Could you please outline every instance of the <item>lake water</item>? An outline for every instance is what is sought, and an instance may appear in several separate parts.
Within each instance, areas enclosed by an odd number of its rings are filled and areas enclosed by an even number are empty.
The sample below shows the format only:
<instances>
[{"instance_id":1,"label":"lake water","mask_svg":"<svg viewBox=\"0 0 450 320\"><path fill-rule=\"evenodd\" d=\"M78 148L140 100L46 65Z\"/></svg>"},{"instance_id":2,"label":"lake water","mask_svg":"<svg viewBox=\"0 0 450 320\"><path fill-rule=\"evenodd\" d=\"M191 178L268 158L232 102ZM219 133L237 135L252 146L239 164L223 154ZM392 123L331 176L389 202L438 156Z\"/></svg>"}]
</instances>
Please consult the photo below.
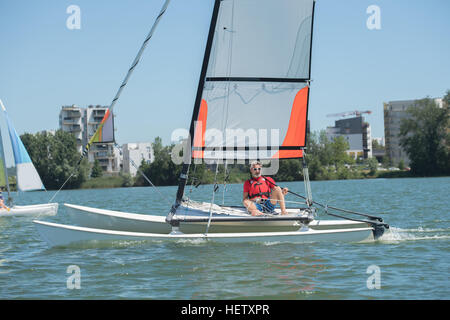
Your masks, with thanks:
<instances>
[{"instance_id":1,"label":"lake water","mask_svg":"<svg viewBox=\"0 0 450 320\"><path fill-rule=\"evenodd\" d=\"M0 299L282 299L449 299L450 225L449 213L450 178L418 178L414 179L384 179L311 182L314 200L334 206L382 216L391 228L379 241L372 243L253 243L231 244L196 243L113 242L107 245L51 248L41 239L32 222L34 218L0 218ZM163 197L151 187L114 189L61 191L54 200L61 205L56 217L41 217L42 220L70 224L63 203L69 203L130 212L165 215L176 194L176 187L158 187ZM54 195L53 191L21 194L16 199L17 204L45 203ZM224 204L240 204L243 185L228 185ZM68 266L78 266L80 273L80 289L70 289ZM208 201L212 196L211 186L201 186L190 195L195 199ZM279 183L303 195L303 182ZM222 204L222 186L215 196L216 203ZM298 201L294 196L288 196L288 201Z\"/></svg>"}]
</instances>

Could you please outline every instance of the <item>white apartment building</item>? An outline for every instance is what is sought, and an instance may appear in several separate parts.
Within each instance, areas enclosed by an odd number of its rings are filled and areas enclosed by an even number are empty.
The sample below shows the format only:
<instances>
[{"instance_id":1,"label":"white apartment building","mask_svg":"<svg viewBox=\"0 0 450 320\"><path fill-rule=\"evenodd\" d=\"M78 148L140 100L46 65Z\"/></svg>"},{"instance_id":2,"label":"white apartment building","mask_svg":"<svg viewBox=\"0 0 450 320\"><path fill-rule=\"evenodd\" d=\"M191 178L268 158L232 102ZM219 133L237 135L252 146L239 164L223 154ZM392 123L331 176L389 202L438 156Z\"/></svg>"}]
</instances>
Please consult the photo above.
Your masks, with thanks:
<instances>
[{"instance_id":1,"label":"white apartment building","mask_svg":"<svg viewBox=\"0 0 450 320\"><path fill-rule=\"evenodd\" d=\"M123 159L123 172L131 175L132 176L136 176L137 172L137 169L134 165L133 167L132 160L138 168L141 164L142 160L147 161L145 162L150 163L154 161L154 155L152 146L152 142L143 142L141 143L128 143L122 145Z\"/></svg>"},{"instance_id":2,"label":"white apartment building","mask_svg":"<svg viewBox=\"0 0 450 320\"><path fill-rule=\"evenodd\" d=\"M76 137L78 150L81 154L82 151L96 131L104 116L108 108L108 107L99 105L95 106L91 105L87 108L82 108L75 105L70 106L63 106L59 116L60 128L64 131L72 133ZM117 174L120 170L120 154L114 147L114 143L105 143L101 144L93 144L90 149L88 155L88 160L91 164L97 159L105 172L111 174Z\"/></svg>"},{"instance_id":3,"label":"white apartment building","mask_svg":"<svg viewBox=\"0 0 450 320\"><path fill-rule=\"evenodd\" d=\"M83 134L84 130L84 113L83 109L76 106L75 104L71 106L63 106L60 112L59 117L59 123L60 127L63 131L72 133L75 137L77 142L77 149L81 154L84 144L85 146L85 139Z\"/></svg>"}]
</instances>

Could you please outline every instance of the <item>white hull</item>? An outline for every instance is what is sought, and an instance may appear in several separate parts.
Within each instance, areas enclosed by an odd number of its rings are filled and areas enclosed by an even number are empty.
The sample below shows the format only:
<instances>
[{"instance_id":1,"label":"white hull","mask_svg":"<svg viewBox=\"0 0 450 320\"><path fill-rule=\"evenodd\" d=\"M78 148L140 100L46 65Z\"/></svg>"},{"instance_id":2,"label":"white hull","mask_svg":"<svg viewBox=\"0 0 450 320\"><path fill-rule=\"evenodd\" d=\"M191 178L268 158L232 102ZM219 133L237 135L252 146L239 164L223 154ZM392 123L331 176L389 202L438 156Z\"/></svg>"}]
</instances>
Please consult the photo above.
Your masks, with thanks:
<instances>
[{"instance_id":1,"label":"white hull","mask_svg":"<svg viewBox=\"0 0 450 320\"><path fill-rule=\"evenodd\" d=\"M361 228L330 230L321 230L307 229L290 232L269 232L227 233L189 234L178 233L174 234L163 234L131 232L99 229L65 225L40 221L34 221L37 229L42 238L51 246L63 246L86 243L92 243L96 244L104 242L119 241L172 241L179 242L194 241L196 244L199 241L209 241L230 243L243 242L291 242L295 243L324 241L331 242L341 241L350 242L357 242L373 240L372 228Z\"/></svg>"},{"instance_id":2,"label":"white hull","mask_svg":"<svg viewBox=\"0 0 450 320\"><path fill-rule=\"evenodd\" d=\"M26 216L53 216L57 214L58 208L58 203L47 203L49 204L44 204L26 205L22 206L16 205L10 208L10 210L0 209L0 217Z\"/></svg>"},{"instance_id":3,"label":"white hull","mask_svg":"<svg viewBox=\"0 0 450 320\"><path fill-rule=\"evenodd\" d=\"M64 204L71 219L75 224L84 227L113 230L121 231L151 233L158 233L167 234L171 232L171 226L167 223L164 216L160 216L144 214L128 213L68 204ZM225 222L212 222L208 231L209 233L245 232L281 232L296 231L302 226L296 221L259 221ZM314 220L308 225L311 229L319 230L361 228L368 227L368 224L360 222L344 220ZM194 222L186 223L180 222L180 231L187 234L194 233L204 233L206 229L206 222ZM182 210L181 218L186 217L192 218L205 216L205 211L195 210ZM239 210L233 209L235 214L239 217ZM236 215L224 214L222 216L234 216ZM246 213L244 216L249 217Z\"/></svg>"}]
</instances>

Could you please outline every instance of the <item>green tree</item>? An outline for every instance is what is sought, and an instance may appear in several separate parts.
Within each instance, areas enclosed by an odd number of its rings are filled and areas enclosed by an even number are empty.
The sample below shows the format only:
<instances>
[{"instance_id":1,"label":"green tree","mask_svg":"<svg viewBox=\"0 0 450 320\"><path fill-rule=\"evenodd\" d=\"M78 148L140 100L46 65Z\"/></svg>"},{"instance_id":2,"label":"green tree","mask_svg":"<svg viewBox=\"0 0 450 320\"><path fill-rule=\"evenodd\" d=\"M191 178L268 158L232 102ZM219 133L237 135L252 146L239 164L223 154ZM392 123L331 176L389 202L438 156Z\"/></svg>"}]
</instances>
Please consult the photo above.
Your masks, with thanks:
<instances>
[{"instance_id":1,"label":"green tree","mask_svg":"<svg viewBox=\"0 0 450 320\"><path fill-rule=\"evenodd\" d=\"M382 165L384 168L388 168L390 165L390 160L389 156L385 155L384 157L383 155L382 161Z\"/></svg>"},{"instance_id":2,"label":"green tree","mask_svg":"<svg viewBox=\"0 0 450 320\"><path fill-rule=\"evenodd\" d=\"M277 173L274 177L276 181L297 181L303 179L302 172L302 163L300 159L281 159L279 162L279 168Z\"/></svg>"},{"instance_id":3,"label":"green tree","mask_svg":"<svg viewBox=\"0 0 450 320\"><path fill-rule=\"evenodd\" d=\"M333 138L333 140L330 144L331 146L332 154L331 156L333 160L332 161L336 168L336 169L344 164L347 164L353 161L351 159L349 156L346 152L349 148L349 144L342 135L337 137Z\"/></svg>"},{"instance_id":4,"label":"green tree","mask_svg":"<svg viewBox=\"0 0 450 320\"><path fill-rule=\"evenodd\" d=\"M405 164L403 160L401 159L398 164L398 168L401 170L404 170L405 168Z\"/></svg>"},{"instance_id":5,"label":"green tree","mask_svg":"<svg viewBox=\"0 0 450 320\"><path fill-rule=\"evenodd\" d=\"M414 106L410 107L407 111L411 117L402 121L400 131L400 144L408 155L410 162L411 172L416 175L427 176L446 174L450 174L450 142L448 130L449 120L449 107L446 102L443 108L439 108L432 98L424 98L426 99L417 100ZM448 101L449 97L448 91L444 101Z\"/></svg>"},{"instance_id":6,"label":"green tree","mask_svg":"<svg viewBox=\"0 0 450 320\"><path fill-rule=\"evenodd\" d=\"M95 178L102 177L103 175L103 170L98 160L99 159L95 159L91 172L91 178Z\"/></svg>"},{"instance_id":7,"label":"green tree","mask_svg":"<svg viewBox=\"0 0 450 320\"><path fill-rule=\"evenodd\" d=\"M373 139L372 142L372 149L375 150L384 150L385 148L386 147L380 144L379 143L377 140Z\"/></svg>"},{"instance_id":8,"label":"green tree","mask_svg":"<svg viewBox=\"0 0 450 320\"><path fill-rule=\"evenodd\" d=\"M43 182L47 189L59 189L68 178L73 175L66 184L65 188L77 188L88 178L89 166L86 159L83 159L79 166L77 166L80 156L77 150L76 140L72 134L58 130L55 134L43 133L30 134L26 133L20 136Z\"/></svg>"},{"instance_id":9,"label":"green tree","mask_svg":"<svg viewBox=\"0 0 450 320\"><path fill-rule=\"evenodd\" d=\"M329 140L324 129L319 132L314 132L308 135L307 146L306 161L308 165L310 178L312 180L346 179L350 178L354 178L354 175L348 167L355 162L346 152L348 149L348 143L342 136Z\"/></svg>"},{"instance_id":10,"label":"green tree","mask_svg":"<svg viewBox=\"0 0 450 320\"><path fill-rule=\"evenodd\" d=\"M450 106L450 89L448 90L447 90L446 94L443 99L443 101L446 107L449 108Z\"/></svg>"},{"instance_id":11,"label":"green tree","mask_svg":"<svg viewBox=\"0 0 450 320\"><path fill-rule=\"evenodd\" d=\"M178 178L181 171L181 166L174 164L171 158L171 152L174 146L175 145L167 146L163 146L161 137L157 137L152 144L154 156L154 161L149 164L144 161L141 164L140 168L144 174L148 177L153 184L157 186L172 185L176 185L178 182ZM148 182L142 177L138 177L136 180L136 185L148 185Z\"/></svg>"},{"instance_id":12,"label":"green tree","mask_svg":"<svg viewBox=\"0 0 450 320\"><path fill-rule=\"evenodd\" d=\"M373 176L374 175L375 175L378 169L378 160L377 162L376 158L370 158L366 160L366 163L369 169L369 175Z\"/></svg>"}]
</instances>

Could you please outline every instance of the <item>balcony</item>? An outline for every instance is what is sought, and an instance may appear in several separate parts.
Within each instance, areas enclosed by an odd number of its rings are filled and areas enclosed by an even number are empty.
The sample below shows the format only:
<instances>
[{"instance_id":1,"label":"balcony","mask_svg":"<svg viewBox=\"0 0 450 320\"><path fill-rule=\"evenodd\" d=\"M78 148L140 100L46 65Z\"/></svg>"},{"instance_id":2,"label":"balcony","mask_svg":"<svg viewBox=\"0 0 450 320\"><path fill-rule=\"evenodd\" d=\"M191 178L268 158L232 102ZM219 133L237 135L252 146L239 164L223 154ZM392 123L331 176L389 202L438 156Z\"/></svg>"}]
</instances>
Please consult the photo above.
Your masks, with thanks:
<instances>
[{"instance_id":1,"label":"balcony","mask_svg":"<svg viewBox=\"0 0 450 320\"><path fill-rule=\"evenodd\" d=\"M94 157L99 160L104 159L113 159L114 157L115 156L111 153L107 152L96 152L98 153L94 153Z\"/></svg>"},{"instance_id":2,"label":"balcony","mask_svg":"<svg viewBox=\"0 0 450 320\"><path fill-rule=\"evenodd\" d=\"M77 124L73 125L69 127L71 132L81 132L81 125L75 125Z\"/></svg>"},{"instance_id":3,"label":"balcony","mask_svg":"<svg viewBox=\"0 0 450 320\"><path fill-rule=\"evenodd\" d=\"M63 124L80 124L81 121L80 120L82 119L78 118L79 119L74 118L64 117L63 122Z\"/></svg>"}]
</instances>

